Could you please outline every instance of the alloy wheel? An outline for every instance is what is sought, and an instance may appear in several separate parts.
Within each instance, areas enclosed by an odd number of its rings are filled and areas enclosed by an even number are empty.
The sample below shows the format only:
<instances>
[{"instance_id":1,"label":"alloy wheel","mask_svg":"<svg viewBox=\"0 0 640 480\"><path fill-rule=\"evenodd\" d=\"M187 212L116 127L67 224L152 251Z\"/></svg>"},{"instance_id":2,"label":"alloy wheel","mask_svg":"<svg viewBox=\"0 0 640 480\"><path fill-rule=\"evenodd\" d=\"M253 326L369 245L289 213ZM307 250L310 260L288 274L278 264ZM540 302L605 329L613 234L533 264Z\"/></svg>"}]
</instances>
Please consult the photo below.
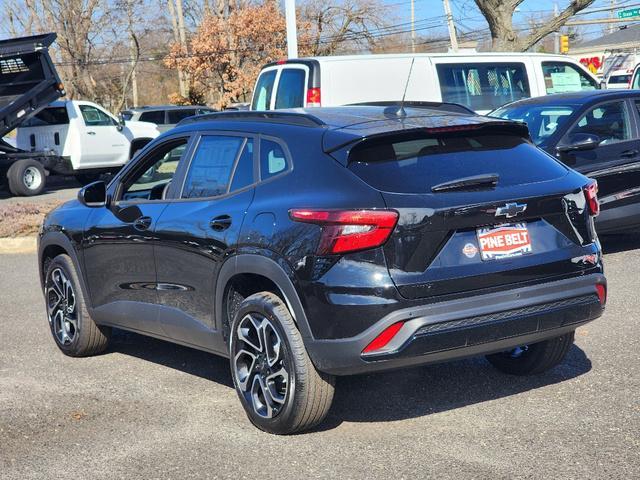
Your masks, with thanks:
<instances>
[{"instance_id":1,"label":"alloy wheel","mask_svg":"<svg viewBox=\"0 0 640 480\"><path fill-rule=\"evenodd\" d=\"M53 333L60 344L65 345L71 344L75 339L78 333L78 323L76 298L73 286L61 268L56 268L51 273L48 279L46 292L48 319L51 325Z\"/></svg>"},{"instance_id":2,"label":"alloy wheel","mask_svg":"<svg viewBox=\"0 0 640 480\"><path fill-rule=\"evenodd\" d=\"M238 324L235 332L237 345L233 361L233 367L237 385L246 401L257 415L264 418L273 418L281 411L286 401L290 383L290 379L285 354L285 347L278 332L266 317L255 313L251 313L244 316Z\"/></svg>"}]
</instances>

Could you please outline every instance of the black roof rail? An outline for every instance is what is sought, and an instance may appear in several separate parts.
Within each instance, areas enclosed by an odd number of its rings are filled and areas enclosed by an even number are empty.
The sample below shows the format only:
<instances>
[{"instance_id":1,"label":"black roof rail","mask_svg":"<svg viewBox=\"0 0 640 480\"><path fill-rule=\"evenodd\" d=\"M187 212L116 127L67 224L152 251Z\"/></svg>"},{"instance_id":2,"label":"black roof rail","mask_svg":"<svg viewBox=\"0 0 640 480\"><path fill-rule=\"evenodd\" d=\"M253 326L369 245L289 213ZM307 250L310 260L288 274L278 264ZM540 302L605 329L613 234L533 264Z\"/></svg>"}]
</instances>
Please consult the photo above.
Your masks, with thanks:
<instances>
[{"instance_id":1,"label":"black roof rail","mask_svg":"<svg viewBox=\"0 0 640 480\"><path fill-rule=\"evenodd\" d=\"M446 102L413 101L405 101L402 106L419 109L419 108L437 110L442 110L447 112L469 114L478 115L473 110L461 104ZM351 104L348 106L400 106L401 102L399 101L373 101L371 102L366 102Z\"/></svg>"},{"instance_id":2,"label":"black roof rail","mask_svg":"<svg viewBox=\"0 0 640 480\"><path fill-rule=\"evenodd\" d=\"M255 122L259 122L283 124L308 127L323 127L327 124L315 116L305 113L266 111L240 111L226 111L200 115L187 118L179 122L177 126L179 126L206 121L220 120L225 121Z\"/></svg>"}]
</instances>

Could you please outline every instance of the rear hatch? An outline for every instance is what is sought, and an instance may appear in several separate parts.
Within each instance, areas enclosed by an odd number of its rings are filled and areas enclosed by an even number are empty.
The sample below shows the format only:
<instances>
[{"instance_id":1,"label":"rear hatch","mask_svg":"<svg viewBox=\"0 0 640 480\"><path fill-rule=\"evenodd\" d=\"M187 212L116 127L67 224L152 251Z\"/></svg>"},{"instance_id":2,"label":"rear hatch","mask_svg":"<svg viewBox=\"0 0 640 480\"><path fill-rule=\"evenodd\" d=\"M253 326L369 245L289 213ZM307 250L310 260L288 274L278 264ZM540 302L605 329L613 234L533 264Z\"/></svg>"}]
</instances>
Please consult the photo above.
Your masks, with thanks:
<instances>
[{"instance_id":1,"label":"rear hatch","mask_svg":"<svg viewBox=\"0 0 640 480\"><path fill-rule=\"evenodd\" d=\"M350 147L346 166L358 177L381 193L388 207L400 212L398 224L384 249L390 275L404 298L420 298L489 289L579 273L587 267L574 259L593 249L594 232L583 189L589 180L567 168L531 144L525 131L520 125L494 123L403 131L369 137Z\"/></svg>"},{"instance_id":2,"label":"rear hatch","mask_svg":"<svg viewBox=\"0 0 640 480\"><path fill-rule=\"evenodd\" d=\"M39 35L0 41L0 139L21 124L39 112L50 103L64 95L64 90L48 52L48 47L52 44L56 37L55 33Z\"/></svg>"}]
</instances>

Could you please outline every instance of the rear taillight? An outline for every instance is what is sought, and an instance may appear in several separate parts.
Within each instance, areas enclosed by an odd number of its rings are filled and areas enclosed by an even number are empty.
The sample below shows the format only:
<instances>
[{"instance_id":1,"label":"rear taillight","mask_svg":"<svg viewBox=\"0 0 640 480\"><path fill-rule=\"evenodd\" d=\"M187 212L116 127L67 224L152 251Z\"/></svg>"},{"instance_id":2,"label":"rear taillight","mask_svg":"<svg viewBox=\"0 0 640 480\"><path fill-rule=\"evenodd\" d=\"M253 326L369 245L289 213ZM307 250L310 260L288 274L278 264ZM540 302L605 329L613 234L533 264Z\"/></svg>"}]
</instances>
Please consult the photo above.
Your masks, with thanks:
<instances>
[{"instance_id":1,"label":"rear taillight","mask_svg":"<svg viewBox=\"0 0 640 480\"><path fill-rule=\"evenodd\" d=\"M307 107L321 107L321 89L317 87L307 89L306 104Z\"/></svg>"},{"instance_id":2,"label":"rear taillight","mask_svg":"<svg viewBox=\"0 0 640 480\"><path fill-rule=\"evenodd\" d=\"M388 239L395 226L398 219L398 212L391 210L322 210L294 209L289 212L292 220L300 222L316 224L322 226L322 233L318 248L318 255L340 254L373 248L383 245Z\"/></svg>"},{"instance_id":3,"label":"rear taillight","mask_svg":"<svg viewBox=\"0 0 640 480\"><path fill-rule=\"evenodd\" d=\"M388 327L381 333L370 343L366 346L362 353L371 353L378 352L384 349L400 330L404 324L404 322L398 322Z\"/></svg>"},{"instance_id":4,"label":"rear taillight","mask_svg":"<svg viewBox=\"0 0 640 480\"><path fill-rule=\"evenodd\" d=\"M587 204L589 210L589 214L593 216L598 216L600 209L600 207L597 195L598 191L598 186L597 181L593 180L591 183L587 184L584 188L584 193L586 198Z\"/></svg>"},{"instance_id":5,"label":"rear taillight","mask_svg":"<svg viewBox=\"0 0 640 480\"><path fill-rule=\"evenodd\" d=\"M597 284L596 286L596 290L600 303L604 306L606 302L607 297L607 293L606 286L602 284Z\"/></svg>"}]
</instances>

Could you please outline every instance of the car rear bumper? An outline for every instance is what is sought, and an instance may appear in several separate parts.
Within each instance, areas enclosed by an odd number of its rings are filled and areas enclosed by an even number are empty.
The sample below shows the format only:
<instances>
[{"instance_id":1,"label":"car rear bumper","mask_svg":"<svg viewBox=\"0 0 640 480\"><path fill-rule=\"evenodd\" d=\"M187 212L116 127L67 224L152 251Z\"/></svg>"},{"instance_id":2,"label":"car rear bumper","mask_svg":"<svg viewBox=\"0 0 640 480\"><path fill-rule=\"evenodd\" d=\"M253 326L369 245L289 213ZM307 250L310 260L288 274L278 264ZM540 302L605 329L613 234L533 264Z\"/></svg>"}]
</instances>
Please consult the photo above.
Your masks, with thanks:
<instances>
[{"instance_id":1,"label":"car rear bumper","mask_svg":"<svg viewBox=\"0 0 640 480\"><path fill-rule=\"evenodd\" d=\"M306 346L312 360L319 370L336 375L346 375L385 370L446 361L507 350L520 345L533 343L558 336L600 316L604 308L597 295L596 285L607 285L603 274L592 274L584 276L532 286L398 310L390 313L357 337L334 340L306 340ZM361 353L382 331L399 322L404 322L399 331L384 348L365 354Z\"/></svg>"}]
</instances>

